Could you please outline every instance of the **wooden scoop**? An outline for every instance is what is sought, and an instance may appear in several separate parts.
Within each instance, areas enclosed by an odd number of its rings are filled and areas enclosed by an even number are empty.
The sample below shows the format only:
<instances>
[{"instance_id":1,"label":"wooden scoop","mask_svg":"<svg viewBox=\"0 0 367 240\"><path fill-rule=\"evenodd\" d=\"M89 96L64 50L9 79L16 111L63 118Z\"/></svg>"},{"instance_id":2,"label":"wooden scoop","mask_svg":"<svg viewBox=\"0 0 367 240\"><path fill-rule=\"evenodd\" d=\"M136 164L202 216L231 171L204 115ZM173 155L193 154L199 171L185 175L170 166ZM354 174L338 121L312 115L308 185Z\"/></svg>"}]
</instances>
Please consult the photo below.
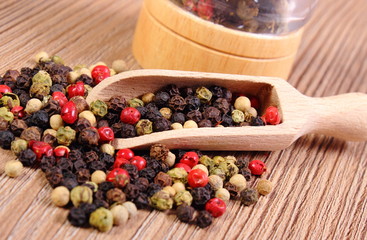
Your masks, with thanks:
<instances>
[{"instance_id":1,"label":"wooden scoop","mask_svg":"<svg viewBox=\"0 0 367 240\"><path fill-rule=\"evenodd\" d=\"M313 98L303 95L284 80L276 78L210 73L175 71L169 70L136 70L119 74L103 81L90 92L87 98L88 103L98 99L107 101L113 96L119 95L128 99L139 96L148 92L154 92L169 84L175 84L179 87L186 86L207 86L216 85L225 87L234 92L258 96L262 104L260 113L269 106L278 106L283 120L279 125L232 127L220 127L173 130L159 132L127 139L115 139L112 143L116 149L126 148L145 149L156 143L162 143L173 149L227 150L252 151L270 151L283 149L287 147L304 134L315 133L322 134L350 141L367 141L367 95L362 93L351 93L322 98Z\"/></svg>"}]
</instances>

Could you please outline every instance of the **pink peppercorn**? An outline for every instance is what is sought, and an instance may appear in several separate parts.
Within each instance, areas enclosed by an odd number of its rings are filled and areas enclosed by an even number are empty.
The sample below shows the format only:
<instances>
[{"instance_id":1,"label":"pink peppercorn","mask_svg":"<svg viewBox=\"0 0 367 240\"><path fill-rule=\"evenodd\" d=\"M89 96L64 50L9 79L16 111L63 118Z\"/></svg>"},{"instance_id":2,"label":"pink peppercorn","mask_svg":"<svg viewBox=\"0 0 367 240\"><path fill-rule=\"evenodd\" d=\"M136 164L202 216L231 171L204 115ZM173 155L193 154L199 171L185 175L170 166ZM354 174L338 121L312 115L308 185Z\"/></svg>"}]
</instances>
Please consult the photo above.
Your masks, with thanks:
<instances>
[{"instance_id":1,"label":"pink peppercorn","mask_svg":"<svg viewBox=\"0 0 367 240\"><path fill-rule=\"evenodd\" d=\"M266 167L265 163L259 160L253 160L250 162L249 163L248 167L252 174L255 175L261 175L266 171Z\"/></svg>"},{"instance_id":2,"label":"pink peppercorn","mask_svg":"<svg viewBox=\"0 0 367 240\"><path fill-rule=\"evenodd\" d=\"M224 201L222 199L218 198L211 198L205 205L205 210L209 212L212 216L216 218L223 215L225 213L226 209L226 205Z\"/></svg>"}]
</instances>

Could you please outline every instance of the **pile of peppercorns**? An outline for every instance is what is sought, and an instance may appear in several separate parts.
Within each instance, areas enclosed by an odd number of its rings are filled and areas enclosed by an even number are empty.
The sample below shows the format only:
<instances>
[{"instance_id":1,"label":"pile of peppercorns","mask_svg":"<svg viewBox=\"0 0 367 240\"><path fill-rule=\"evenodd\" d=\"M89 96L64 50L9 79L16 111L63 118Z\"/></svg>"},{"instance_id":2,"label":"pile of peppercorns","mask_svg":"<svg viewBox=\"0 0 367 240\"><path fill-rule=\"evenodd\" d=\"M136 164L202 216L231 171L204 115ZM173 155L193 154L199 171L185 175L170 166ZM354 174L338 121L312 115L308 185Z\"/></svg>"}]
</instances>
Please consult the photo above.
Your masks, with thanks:
<instances>
[{"instance_id":1,"label":"pile of peppercorns","mask_svg":"<svg viewBox=\"0 0 367 240\"><path fill-rule=\"evenodd\" d=\"M47 53L42 52L36 56L37 64L34 68L22 68L20 72L16 70L8 70L0 80L0 146L5 149L10 149L17 155L17 160L8 161L5 166L5 173L12 178L18 176L24 166L40 168L53 188L51 198L56 206L71 208L67 218L72 225L80 227L92 226L101 231L108 231L115 225L123 225L130 218L137 214L137 209L175 210L178 217L181 221L195 224L202 228L211 225L213 217L220 217L225 211L227 200L239 198L245 206L256 202L259 194L266 195L272 190L272 183L263 179L258 182L257 190L246 187L251 174L260 175L267 169L260 160L247 161L229 156L225 157L217 156L212 158L197 151L171 151L162 144L152 145L149 152L134 153L131 149L122 149L116 152L110 142L117 136L132 136L132 132L146 132L143 120L135 114L146 116L157 116L168 121L162 109L157 109L155 105L162 107L165 98L176 111L173 115L193 106L207 106L202 108L205 113L211 104L202 104L201 97L216 94L212 101L219 104L214 108L221 109L224 102L228 102L229 91L223 88L215 87L211 90L202 87L195 89L196 95L186 93L185 106L181 105L183 97L175 94L181 91L171 84L167 89L168 99L165 92L145 94L141 99L134 99L127 101L122 97L113 97L108 103L98 100L88 105L84 99L92 87L113 74L126 70L126 64L121 60L114 61L110 70L104 63L99 63L89 68L77 66L72 69L64 65L62 58L55 56L49 57ZM234 105L234 111L240 111L244 116L249 104L246 97L246 110L238 110L244 106L242 100ZM280 121L279 113L265 115L265 121ZM217 115L207 114L212 125ZM251 116L251 122L260 122L262 118ZM153 123L158 130L164 130L161 123ZM143 108L141 102L148 103ZM184 88L187 93L191 88ZM171 125L179 124L178 120ZM218 94L226 92L225 96ZM189 111L199 111L195 108ZM141 113L145 108L147 113ZM147 98L155 100L149 102Z\"/></svg>"}]
</instances>

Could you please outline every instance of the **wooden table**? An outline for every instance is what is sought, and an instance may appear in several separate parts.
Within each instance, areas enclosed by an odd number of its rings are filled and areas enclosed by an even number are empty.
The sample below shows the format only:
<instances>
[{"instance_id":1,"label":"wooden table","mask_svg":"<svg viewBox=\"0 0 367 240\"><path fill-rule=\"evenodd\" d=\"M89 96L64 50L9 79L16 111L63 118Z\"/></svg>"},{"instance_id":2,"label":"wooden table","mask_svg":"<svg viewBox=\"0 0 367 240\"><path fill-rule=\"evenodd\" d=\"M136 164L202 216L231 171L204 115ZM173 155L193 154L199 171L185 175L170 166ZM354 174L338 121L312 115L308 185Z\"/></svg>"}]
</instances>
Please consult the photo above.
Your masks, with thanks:
<instances>
[{"instance_id":1,"label":"wooden table","mask_svg":"<svg viewBox=\"0 0 367 240\"><path fill-rule=\"evenodd\" d=\"M345 142L332 138L311 135L302 138L286 150L268 153L260 152L234 153L245 156L249 159L257 158L265 160L270 170L264 176L275 183L274 193L267 197L262 197L254 207L243 207L238 202L230 201L226 214L218 219L207 229L201 229L179 222L174 215L169 215L156 211L139 211L138 216L128 222L125 226L115 227L108 233L101 233L92 229L83 229L72 227L66 219L68 211L53 206L49 198L51 188L40 170L26 169L20 177L11 179L3 174L4 163L15 156L6 151L1 151L0 168L0 238L23 239L116 239L120 238L147 239L313 239L366 239L367 227L367 158L366 143ZM122 58L126 60L131 69L139 68L131 53L131 45L134 29L142 0L111 0L97 1L87 0L73 1L69 0L57 1L46 0L28 1L2 0L0 4L0 73L2 74L8 69L34 65L29 59L41 50L62 56L70 66L81 63L89 65L101 60L110 65L114 59ZM340 0L321 0L313 18L307 27L289 82L305 94L311 96L326 96L355 91L367 92L367 2L363 0L346 1Z\"/></svg>"}]
</instances>

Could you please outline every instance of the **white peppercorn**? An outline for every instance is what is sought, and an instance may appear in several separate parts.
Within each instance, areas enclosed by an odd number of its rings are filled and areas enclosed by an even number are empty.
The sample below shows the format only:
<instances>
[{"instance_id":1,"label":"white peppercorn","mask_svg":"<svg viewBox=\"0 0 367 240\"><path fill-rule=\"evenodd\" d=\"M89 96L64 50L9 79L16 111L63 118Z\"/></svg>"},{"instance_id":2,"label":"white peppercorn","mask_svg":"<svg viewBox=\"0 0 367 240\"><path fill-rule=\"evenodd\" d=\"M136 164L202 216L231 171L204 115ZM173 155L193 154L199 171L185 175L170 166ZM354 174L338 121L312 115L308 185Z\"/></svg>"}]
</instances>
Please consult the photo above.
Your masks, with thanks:
<instances>
[{"instance_id":1,"label":"white peppercorn","mask_svg":"<svg viewBox=\"0 0 367 240\"><path fill-rule=\"evenodd\" d=\"M91 176L91 181L95 183L99 184L106 181L106 173L101 170L96 170L98 171L93 172Z\"/></svg>"},{"instance_id":2,"label":"white peppercorn","mask_svg":"<svg viewBox=\"0 0 367 240\"><path fill-rule=\"evenodd\" d=\"M255 108L251 107L248 111L248 113L249 113L254 117L256 118L258 114L257 115L257 110Z\"/></svg>"},{"instance_id":3,"label":"white peppercorn","mask_svg":"<svg viewBox=\"0 0 367 240\"><path fill-rule=\"evenodd\" d=\"M209 174L208 168L204 165L202 164L198 164L196 165L192 168L192 170L196 169L200 169L204 171L208 176Z\"/></svg>"},{"instance_id":4,"label":"white peppercorn","mask_svg":"<svg viewBox=\"0 0 367 240\"><path fill-rule=\"evenodd\" d=\"M171 153L173 152L168 152L168 154L166 158L165 160L164 158L164 162L170 167L172 167L175 163L176 158L175 154Z\"/></svg>"},{"instance_id":5,"label":"white peppercorn","mask_svg":"<svg viewBox=\"0 0 367 240\"><path fill-rule=\"evenodd\" d=\"M52 116L51 116L50 120L50 124L51 128L57 131L60 127L64 126L64 123L62 118L60 114L56 114Z\"/></svg>"},{"instance_id":6,"label":"white peppercorn","mask_svg":"<svg viewBox=\"0 0 367 240\"><path fill-rule=\"evenodd\" d=\"M47 129L43 132L43 136L47 135L48 134L54 136L56 139L57 133L57 131L53 129Z\"/></svg>"},{"instance_id":7,"label":"white peppercorn","mask_svg":"<svg viewBox=\"0 0 367 240\"><path fill-rule=\"evenodd\" d=\"M67 79L69 84L74 84L81 74L75 71L72 71L68 73Z\"/></svg>"},{"instance_id":8,"label":"white peppercorn","mask_svg":"<svg viewBox=\"0 0 367 240\"><path fill-rule=\"evenodd\" d=\"M183 128L198 128L198 126L196 122L192 120L189 120L185 122L183 126Z\"/></svg>"},{"instance_id":9,"label":"white peppercorn","mask_svg":"<svg viewBox=\"0 0 367 240\"><path fill-rule=\"evenodd\" d=\"M35 62L39 63L42 62L47 61L49 60L49 56L47 52L43 51L42 51L38 53L34 56L34 58Z\"/></svg>"},{"instance_id":10,"label":"white peppercorn","mask_svg":"<svg viewBox=\"0 0 367 240\"><path fill-rule=\"evenodd\" d=\"M233 186L235 186L238 191L239 192L240 192L246 188L247 184L247 182L245 178L242 174L236 174L232 176L229 181Z\"/></svg>"},{"instance_id":11,"label":"white peppercorn","mask_svg":"<svg viewBox=\"0 0 367 240\"><path fill-rule=\"evenodd\" d=\"M5 165L5 174L10 177L16 177L20 175L23 169L23 165L20 161L16 160L9 160L11 161L7 161Z\"/></svg>"},{"instance_id":12,"label":"white peppercorn","mask_svg":"<svg viewBox=\"0 0 367 240\"><path fill-rule=\"evenodd\" d=\"M28 147L28 142L25 140L21 139L17 139L11 142L11 150L14 154L18 155L21 151L26 150Z\"/></svg>"},{"instance_id":13,"label":"white peppercorn","mask_svg":"<svg viewBox=\"0 0 367 240\"><path fill-rule=\"evenodd\" d=\"M264 195L268 195L273 189L273 183L271 181L264 179L260 179L257 185L257 190L259 194Z\"/></svg>"},{"instance_id":14,"label":"white peppercorn","mask_svg":"<svg viewBox=\"0 0 367 240\"><path fill-rule=\"evenodd\" d=\"M66 187L62 186L59 186L54 189L53 190L51 194L51 199L54 204L59 207L61 207L65 206L69 203L70 199L70 192Z\"/></svg>"},{"instance_id":15,"label":"white peppercorn","mask_svg":"<svg viewBox=\"0 0 367 240\"><path fill-rule=\"evenodd\" d=\"M129 214L129 219L137 215L138 211L136 206L133 202L129 201L127 201L123 203L122 206L123 206L128 210Z\"/></svg>"},{"instance_id":16,"label":"white peppercorn","mask_svg":"<svg viewBox=\"0 0 367 240\"><path fill-rule=\"evenodd\" d=\"M110 76L112 76L116 75L116 71L114 69L110 68L109 67L110 72Z\"/></svg>"},{"instance_id":17,"label":"white peppercorn","mask_svg":"<svg viewBox=\"0 0 367 240\"><path fill-rule=\"evenodd\" d=\"M224 201L229 201L230 199L230 194L228 190L224 188L221 188L215 191L215 197L222 199Z\"/></svg>"},{"instance_id":18,"label":"white peppercorn","mask_svg":"<svg viewBox=\"0 0 367 240\"><path fill-rule=\"evenodd\" d=\"M120 205L116 205L109 210L111 211L113 218L113 224L117 226L120 225L122 225L126 223L129 217L129 213L127 209L124 206Z\"/></svg>"},{"instance_id":19,"label":"white peppercorn","mask_svg":"<svg viewBox=\"0 0 367 240\"><path fill-rule=\"evenodd\" d=\"M186 190L184 189L186 189L184 184L181 182L176 182L171 186L175 189L176 193L181 192Z\"/></svg>"},{"instance_id":20,"label":"white peppercorn","mask_svg":"<svg viewBox=\"0 0 367 240\"><path fill-rule=\"evenodd\" d=\"M26 113L31 114L38 111L42 109L43 104L40 99L35 98L33 98L29 100L26 105L25 110Z\"/></svg>"},{"instance_id":21,"label":"white peppercorn","mask_svg":"<svg viewBox=\"0 0 367 240\"><path fill-rule=\"evenodd\" d=\"M223 180L220 176L216 175L211 175L207 178L209 179L209 183L214 190L219 190L217 189L223 188Z\"/></svg>"},{"instance_id":22,"label":"white peppercorn","mask_svg":"<svg viewBox=\"0 0 367 240\"><path fill-rule=\"evenodd\" d=\"M97 123L96 117L95 116L92 111L87 110L82 112L78 115L80 119L81 118L84 118L88 120L93 127L96 127Z\"/></svg>"},{"instance_id":23,"label":"white peppercorn","mask_svg":"<svg viewBox=\"0 0 367 240\"><path fill-rule=\"evenodd\" d=\"M183 129L183 125L177 122L172 124L171 125L171 129L175 130L179 129Z\"/></svg>"},{"instance_id":24,"label":"white peppercorn","mask_svg":"<svg viewBox=\"0 0 367 240\"><path fill-rule=\"evenodd\" d=\"M243 112L248 111L251 107L251 102L248 97L243 96L239 96L241 97L238 97L235 101L234 105L235 109L239 110Z\"/></svg>"},{"instance_id":25,"label":"white peppercorn","mask_svg":"<svg viewBox=\"0 0 367 240\"><path fill-rule=\"evenodd\" d=\"M119 59L112 62L112 69L117 73L123 72L128 70L127 65L125 61L121 59Z\"/></svg>"},{"instance_id":26,"label":"white peppercorn","mask_svg":"<svg viewBox=\"0 0 367 240\"><path fill-rule=\"evenodd\" d=\"M108 143L101 145L100 150L102 151L100 152L106 153L112 156L114 156L115 150L115 148L110 144L106 144Z\"/></svg>"}]
</instances>

